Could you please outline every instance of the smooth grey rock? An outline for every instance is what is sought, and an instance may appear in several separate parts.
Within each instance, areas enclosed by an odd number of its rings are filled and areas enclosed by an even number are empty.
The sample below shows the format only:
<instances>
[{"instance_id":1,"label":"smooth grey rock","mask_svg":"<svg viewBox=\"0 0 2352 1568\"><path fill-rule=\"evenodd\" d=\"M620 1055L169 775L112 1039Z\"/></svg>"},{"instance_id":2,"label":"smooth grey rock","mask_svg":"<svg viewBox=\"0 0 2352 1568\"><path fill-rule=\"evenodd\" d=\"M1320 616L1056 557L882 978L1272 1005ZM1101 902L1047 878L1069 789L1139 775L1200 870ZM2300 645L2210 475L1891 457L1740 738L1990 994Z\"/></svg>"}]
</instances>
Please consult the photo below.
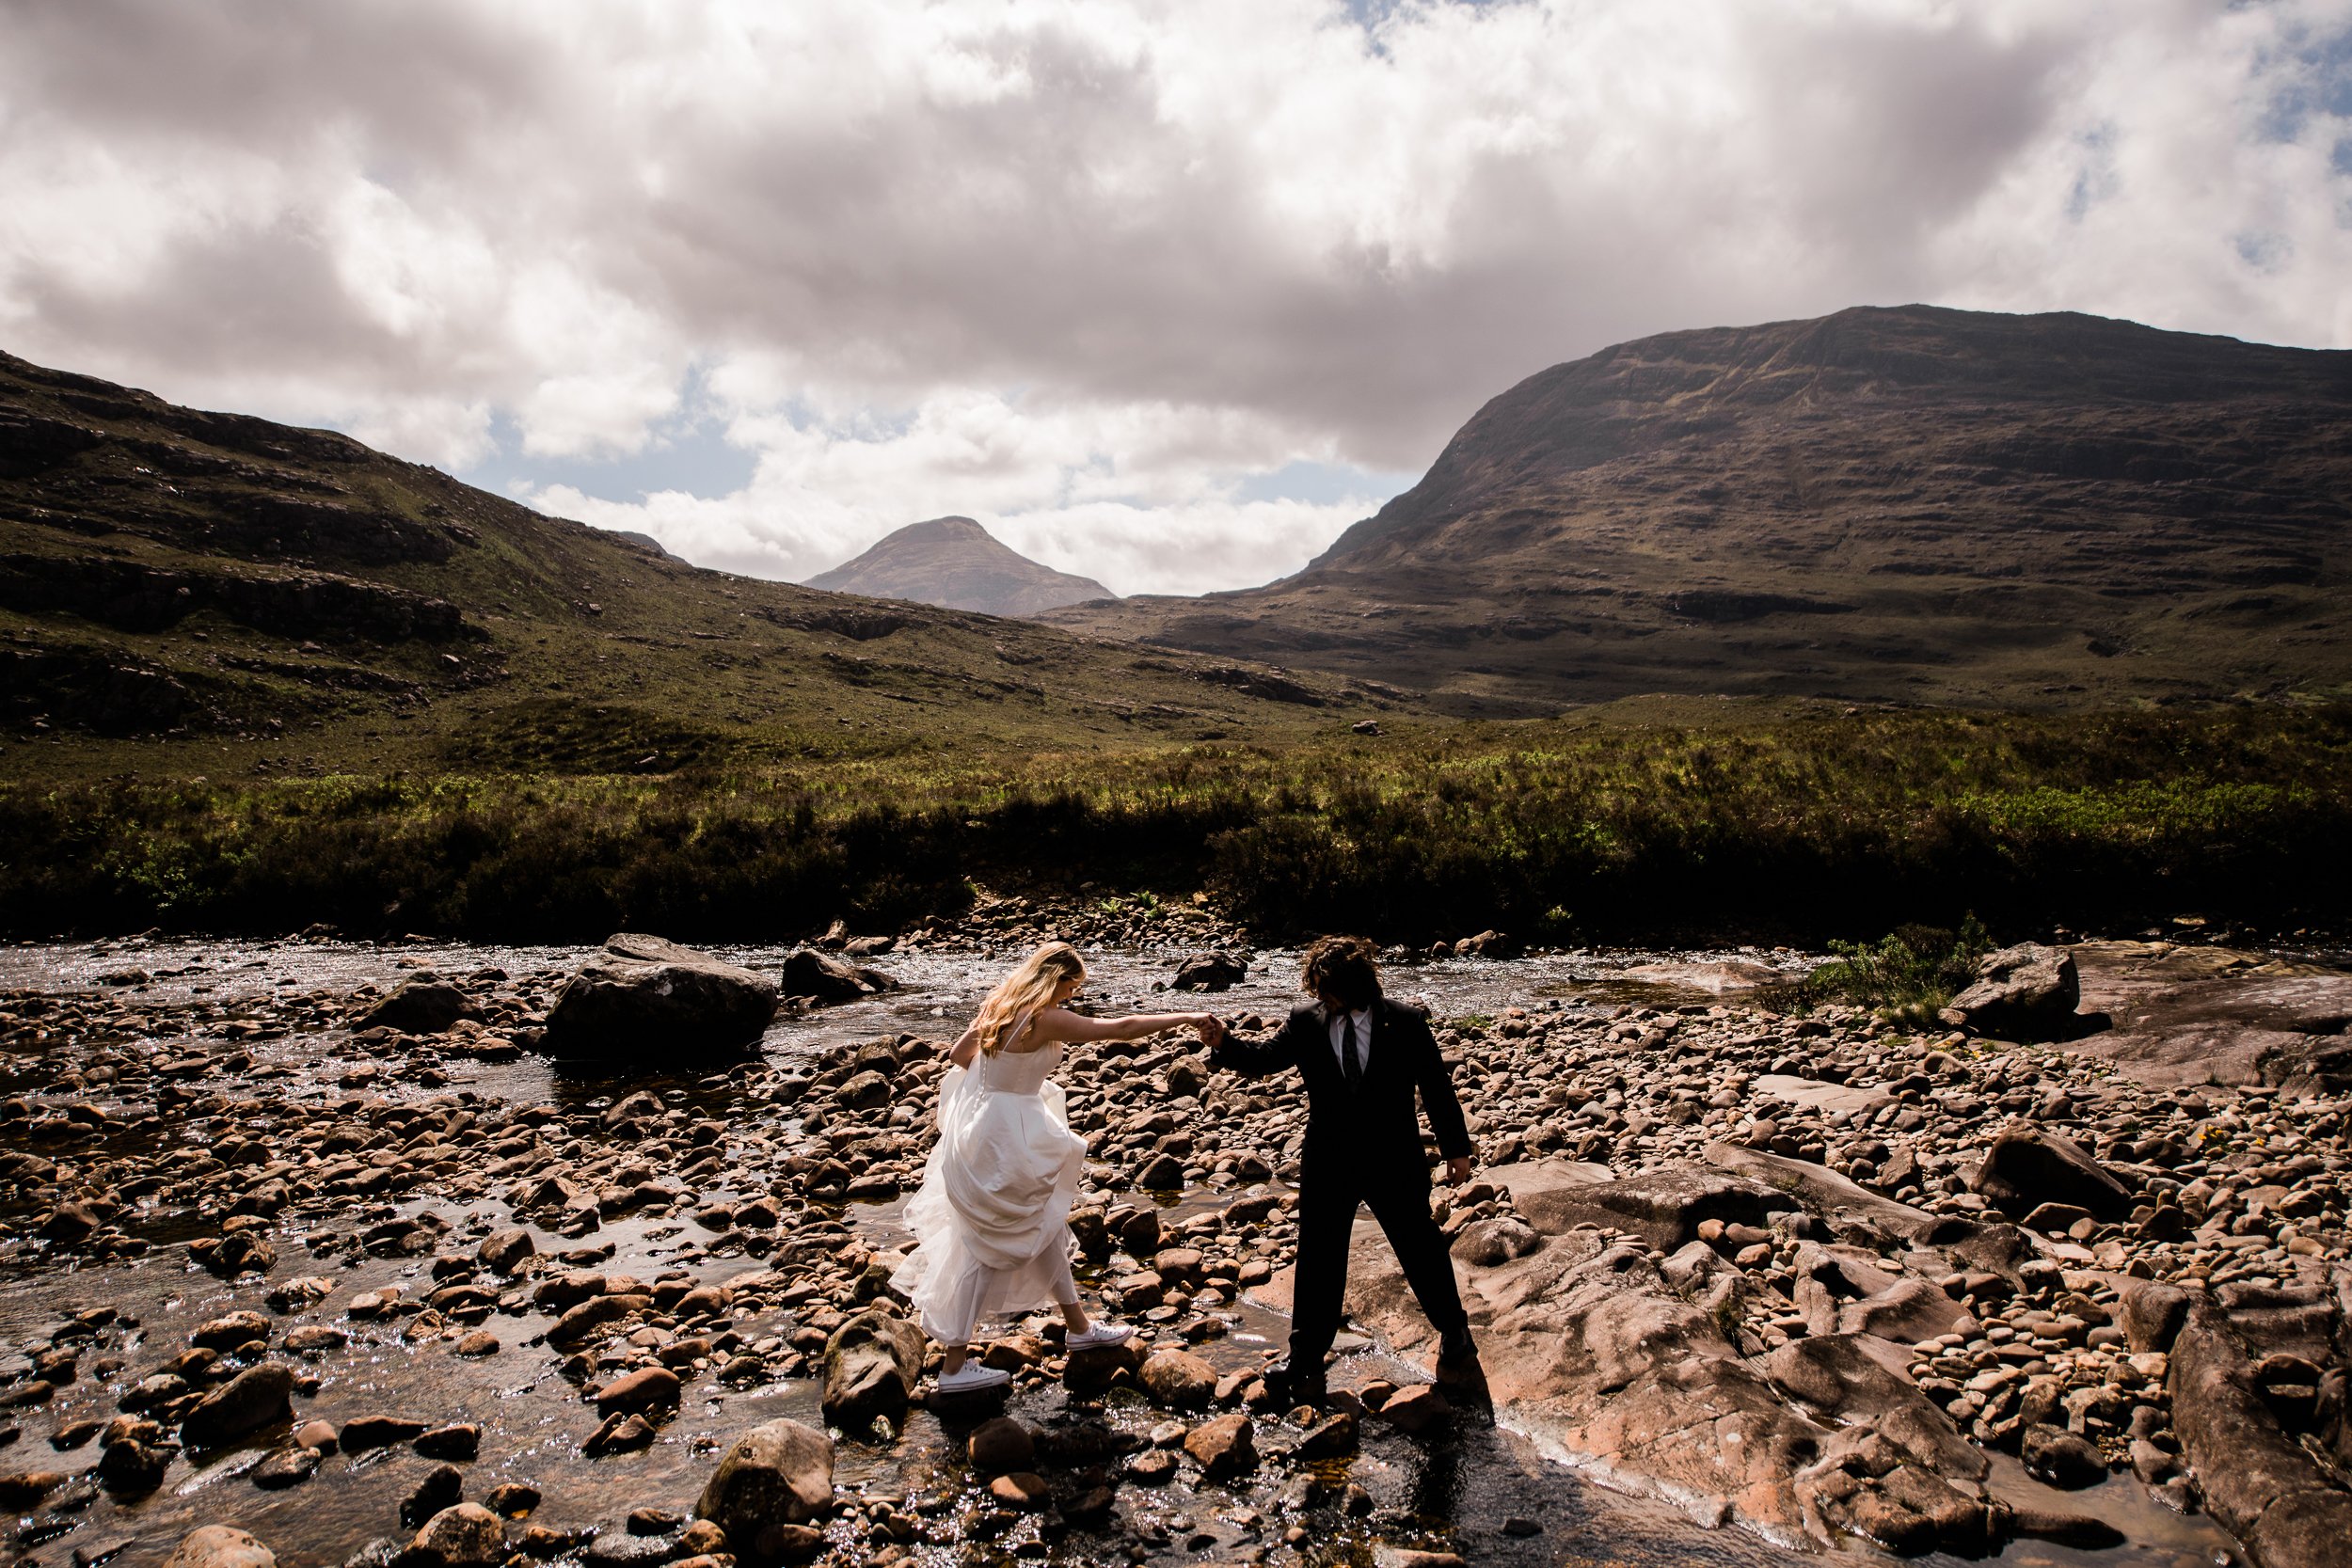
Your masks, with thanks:
<instances>
[{"instance_id":1,"label":"smooth grey rock","mask_svg":"<svg viewBox=\"0 0 2352 1568\"><path fill-rule=\"evenodd\" d=\"M785 1418L757 1426L736 1440L723 1458L695 1503L695 1516L717 1524L725 1532L730 1552L755 1568L784 1560L795 1538L785 1532L828 1514L833 1507L834 1445L824 1433Z\"/></svg>"},{"instance_id":2,"label":"smooth grey rock","mask_svg":"<svg viewBox=\"0 0 2352 1568\"><path fill-rule=\"evenodd\" d=\"M2127 1217L2134 1204L2131 1191L2070 1139L2025 1120L2012 1120L1996 1135L1982 1163L1969 1175L1969 1187L2012 1217L2021 1217L2048 1203L2063 1203L2083 1209L2098 1218L2112 1220Z\"/></svg>"},{"instance_id":3,"label":"smooth grey rock","mask_svg":"<svg viewBox=\"0 0 2352 1568\"><path fill-rule=\"evenodd\" d=\"M482 1020L485 1015L479 1005L462 990L445 982L418 979L402 984L381 1000L357 1022L354 1028L388 1027L411 1035L437 1035L445 1033L461 1020Z\"/></svg>"},{"instance_id":4,"label":"smooth grey rock","mask_svg":"<svg viewBox=\"0 0 2352 1568\"><path fill-rule=\"evenodd\" d=\"M541 1045L555 1057L666 1069L681 1056L738 1053L755 1044L775 1013L779 994L774 981L663 939L624 933L608 940L606 955L590 962L567 981L548 1017Z\"/></svg>"},{"instance_id":5,"label":"smooth grey rock","mask_svg":"<svg viewBox=\"0 0 2352 1568\"><path fill-rule=\"evenodd\" d=\"M2025 942L1988 955L1978 963L1975 982L1959 993L1940 1014L1942 1021L1976 1035L2024 1042L2070 1038L2083 1032L2084 1021L2077 1017L2081 983L2073 955L2064 948Z\"/></svg>"},{"instance_id":6,"label":"smooth grey rock","mask_svg":"<svg viewBox=\"0 0 2352 1568\"><path fill-rule=\"evenodd\" d=\"M879 1418L900 1419L907 1410L924 1362L925 1343L921 1331L904 1320L880 1311L866 1311L850 1320L833 1333L824 1350L821 1404L827 1421L846 1429L862 1429Z\"/></svg>"},{"instance_id":7,"label":"smooth grey rock","mask_svg":"<svg viewBox=\"0 0 2352 1568\"><path fill-rule=\"evenodd\" d=\"M781 971L781 988L784 995L827 1004L849 1002L897 989L897 982L883 972L847 963L812 949L800 949L787 957Z\"/></svg>"}]
</instances>

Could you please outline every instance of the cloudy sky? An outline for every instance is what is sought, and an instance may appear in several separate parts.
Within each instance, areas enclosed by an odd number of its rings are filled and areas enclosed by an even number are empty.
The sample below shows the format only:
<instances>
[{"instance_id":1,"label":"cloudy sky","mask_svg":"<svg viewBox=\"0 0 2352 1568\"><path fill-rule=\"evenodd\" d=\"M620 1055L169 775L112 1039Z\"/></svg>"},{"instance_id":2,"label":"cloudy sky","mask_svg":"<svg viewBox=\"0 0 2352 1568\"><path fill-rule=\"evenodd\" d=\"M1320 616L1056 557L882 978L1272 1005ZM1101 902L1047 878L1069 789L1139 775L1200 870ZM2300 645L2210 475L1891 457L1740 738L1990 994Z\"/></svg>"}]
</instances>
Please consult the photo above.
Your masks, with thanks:
<instances>
[{"instance_id":1,"label":"cloudy sky","mask_svg":"<svg viewBox=\"0 0 2352 1568\"><path fill-rule=\"evenodd\" d=\"M2284 343L2352 348L2352 0L0 0L0 348L197 403L336 428L566 516L648 531L698 563L793 579L826 569L902 522L961 512L1032 555L1132 593L1240 587L1288 572L1414 477L1478 404L1531 372L1640 334L1919 300L2004 310L2071 309Z\"/></svg>"}]
</instances>

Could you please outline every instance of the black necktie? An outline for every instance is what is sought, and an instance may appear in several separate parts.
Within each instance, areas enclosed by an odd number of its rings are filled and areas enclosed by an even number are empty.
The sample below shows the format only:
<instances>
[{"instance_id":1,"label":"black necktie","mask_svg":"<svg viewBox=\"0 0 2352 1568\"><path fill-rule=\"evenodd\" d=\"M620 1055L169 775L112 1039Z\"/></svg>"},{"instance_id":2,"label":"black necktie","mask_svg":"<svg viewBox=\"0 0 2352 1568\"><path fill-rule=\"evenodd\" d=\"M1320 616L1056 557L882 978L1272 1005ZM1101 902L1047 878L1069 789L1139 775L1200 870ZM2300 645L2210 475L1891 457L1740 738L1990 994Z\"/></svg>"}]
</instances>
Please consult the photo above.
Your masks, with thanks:
<instances>
[{"instance_id":1,"label":"black necktie","mask_svg":"<svg viewBox=\"0 0 2352 1568\"><path fill-rule=\"evenodd\" d=\"M1352 1011L1343 1015L1343 1072L1351 1091L1360 1088L1363 1071L1355 1022Z\"/></svg>"}]
</instances>

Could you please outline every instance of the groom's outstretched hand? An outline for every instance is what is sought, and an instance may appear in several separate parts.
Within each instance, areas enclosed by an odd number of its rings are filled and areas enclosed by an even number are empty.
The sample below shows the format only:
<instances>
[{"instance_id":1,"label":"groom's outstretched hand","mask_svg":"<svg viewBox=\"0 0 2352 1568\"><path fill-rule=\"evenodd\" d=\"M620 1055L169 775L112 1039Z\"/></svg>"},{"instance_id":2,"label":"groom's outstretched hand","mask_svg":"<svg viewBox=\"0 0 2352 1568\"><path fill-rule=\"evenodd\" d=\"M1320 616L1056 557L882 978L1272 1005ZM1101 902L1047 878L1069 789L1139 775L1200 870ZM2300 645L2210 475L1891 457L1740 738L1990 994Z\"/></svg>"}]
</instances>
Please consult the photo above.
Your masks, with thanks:
<instances>
[{"instance_id":1,"label":"groom's outstretched hand","mask_svg":"<svg viewBox=\"0 0 2352 1568\"><path fill-rule=\"evenodd\" d=\"M1222 1043L1226 1034L1225 1024L1215 1014L1202 1014L1196 1027L1199 1037L1204 1045L1214 1050Z\"/></svg>"},{"instance_id":2,"label":"groom's outstretched hand","mask_svg":"<svg viewBox=\"0 0 2352 1568\"><path fill-rule=\"evenodd\" d=\"M1460 1185L1468 1181L1471 1175L1473 1162L1467 1156L1452 1158L1446 1162L1443 1178L1445 1185Z\"/></svg>"}]
</instances>

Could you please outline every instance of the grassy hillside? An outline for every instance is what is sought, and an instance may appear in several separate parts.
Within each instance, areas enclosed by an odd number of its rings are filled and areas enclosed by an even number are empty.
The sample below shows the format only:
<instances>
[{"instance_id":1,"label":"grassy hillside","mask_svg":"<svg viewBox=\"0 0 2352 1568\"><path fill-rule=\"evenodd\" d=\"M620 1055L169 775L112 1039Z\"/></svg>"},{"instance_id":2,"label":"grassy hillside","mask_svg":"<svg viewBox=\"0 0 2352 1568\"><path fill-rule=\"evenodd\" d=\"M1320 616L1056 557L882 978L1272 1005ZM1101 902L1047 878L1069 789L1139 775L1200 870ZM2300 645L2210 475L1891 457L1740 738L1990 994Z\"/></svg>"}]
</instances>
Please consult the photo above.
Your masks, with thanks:
<instances>
[{"instance_id":1,"label":"grassy hillside","mask_svg":"<svg viewBox=\"0 0 2352 1568\"><path fill-rule=\"evenodd\" d=\"M1270 739L1343 726L1391 701L1339 680L1299 680L1221 658L1143 651L1012 620L826 593L693 568L612 533L546 516L332 434L175 407L149 395L0 356L0 778L69 779L118 774L295 777L396 768L660 773L721 760L746 765L951 749L1123 748L1207 739Z\"/></svg>"}]
</instances>

